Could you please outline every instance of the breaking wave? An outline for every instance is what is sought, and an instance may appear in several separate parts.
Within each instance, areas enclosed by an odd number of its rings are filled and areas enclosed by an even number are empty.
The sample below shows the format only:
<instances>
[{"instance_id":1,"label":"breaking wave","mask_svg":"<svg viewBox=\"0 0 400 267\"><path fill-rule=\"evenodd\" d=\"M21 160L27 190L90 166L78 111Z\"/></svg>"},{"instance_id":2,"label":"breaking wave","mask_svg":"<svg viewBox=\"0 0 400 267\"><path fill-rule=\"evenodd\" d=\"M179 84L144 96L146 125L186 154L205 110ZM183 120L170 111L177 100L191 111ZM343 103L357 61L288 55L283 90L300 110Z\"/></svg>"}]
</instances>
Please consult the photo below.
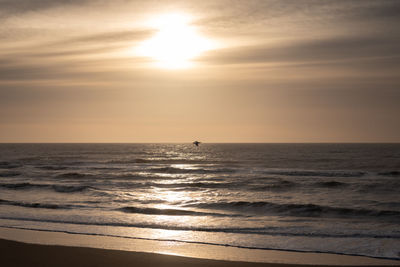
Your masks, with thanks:
<instances>
[{"instance_id":1,"label":"breaking wave","mask_svg":"<svg viewBox=\"0 0 400 267\"><path fill-rule=\"evenodd\" d=\"M128 213L146 214L149 215L159 215L180 216L231 216L229 217L236 216L241 216L239 215L226 214L218 213L214 213L200 212L188 210L178 209L160 209L156 208L138 207L128 206L118 209L119 210Z\"/></svg>"},{"instance_id":2,"label":"breaking wave","mask_svg":"<svg viewBox=\"0 0 400 267\"><path fill-rule=\"evenodd\" d=\"M224 210L231 210L243 212L260 213L278 215L305 217L372 217L376 218L383 217L388 217L400 220L400 211L384 210L362 209L357 209L337 207L332 207L313 204L280 204L260 201L258 202L253 202L239 201L237 202L226 202L204 203L186 205L191 207Z\"/></svg>"},{"instance_id":3,"label":"breaking wave","mask_svg":"<svg viewBox=\"0 0 400 267\"><path fill-rule=\"evenodd\" d=\"M21 183L1 183L0 186L2 188L17 190L25 190L38 188L45 189L51 189L57 192L63 193L80 192L84 191L88 189L89 189L93 188L89 186L75 185L67 185L45 184L37 184L25 182Z\"/></svg>"},{"instance_id":4,"label":"breaking wave","mask_svg":"<svg viewBox=\"0 0 400 267\"><path fill-rule=\"evenodd\" d=\"M24 207L29 208L33 208L52 209L70 209L74 206L68 205L61 205L45 203L34 203L24 202L12 201L0 199L0 205L8 205Z\"/></svg>"},{"instance_id":5,"label":"breaking wave","mask_svg":"<svg viewBox=\"0 0 400 267\"><path fill-rule=\"evenodd\" d=\"M48 165L44 166L37 166L36 168L44 170L65 170L69 167L63 166L57 166Z\"/></svg>"},{"instance_id":6,"label":"breaking wave","mask_svg":"<svg viewBox=\"0 0 400 267\"><path fill-rule=\"evenodd\" d=\"M6 171L4 172L0 172L0 177L13 177L21 175L21 173L20 172L10 171Z\"/></svg>"},{"instance_id":7,"label":"breaking wave","mask_svg":"<svg viewBox=\"0 0 400 267\"><path fill-rule=\"evenodd\" d=\"M112 226L121 227L132 227L150 229L176 230L179 231L193 231L217 233L228 233L251 234L278 236L304 236L308 237L339 238L376 238L395 239L400 238L400 234L394 234L390 235L386 234L353 233L325 233L316 231L312 232L305 232L301 233L278 227L215 227L177 226L153 223L137 223L115 222L96 222L76 221L68 220L46 219L27 218L5 217L0 217L0 219L23 221L45 222L52 223L62 223L78 225Z\"/></svg>"},{"instance_id":8,"label":"breaking wave","mask_svg":"<svg viewBox=\"0 0 400 267\"><path fill-rule=\"evenodd\" d=\"M160 168L153 168L148 170L151 172L159 173L178 174L199 174L218 173L232 173L236 171L232 169L223 168L221 169L205 169L201 168L197 169L187 169L172 167L162 167Z\"/></svg>"},{"instance_id":9,"label":"breaking wave","mask_svg":"<svg viewBox=\"0 0 400 267\"><path fill-rule=\"evenodd\" d=\"M269 170L264 172L265 174L280 175L286 176L307 177L309 176L314 177L361 177L365 175L367 173L360 171L325 171L303 170L295 170L291 171L285 170Z\"/></svg>"},{"instance_id":10,"label":"breaking wave","mask_svg":"<svg viewBox=\"0 0 400 267\"><path fill-rule=\"evenodd\" d=\"M88 178L92 178L95 176L91 174L90 174L74 172L71 172L67 173L63 173L55 176L55 178L70 179L79 179Z\"/></svg>"}]
</instances>

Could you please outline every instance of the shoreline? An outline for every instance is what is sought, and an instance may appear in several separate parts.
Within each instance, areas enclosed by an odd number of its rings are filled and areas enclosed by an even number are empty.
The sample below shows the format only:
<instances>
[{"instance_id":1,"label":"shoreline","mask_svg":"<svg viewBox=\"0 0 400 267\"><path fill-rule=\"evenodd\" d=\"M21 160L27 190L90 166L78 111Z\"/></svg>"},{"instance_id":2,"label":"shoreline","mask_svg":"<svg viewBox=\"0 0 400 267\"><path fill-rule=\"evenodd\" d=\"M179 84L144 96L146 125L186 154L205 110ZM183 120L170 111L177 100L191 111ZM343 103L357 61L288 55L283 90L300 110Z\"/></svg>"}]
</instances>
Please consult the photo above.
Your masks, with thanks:
<instances>
[{"instance_id":1,"label":"shoreline","mask_svg":"<svg viewBox=\"0 0 400 267\"><path fill-rule=\"evenodd\" d=\"M142 240L127 240L122 238L53 232L47 232L31 230L25 230L0 227L0 246L7 259L5 266L50 266L58 263L54 261L53 256L48 259L43 256L40 262L35 254L49 255L55 253L62 257L73 257L76 253L81 255L85 251L94 257L85 257L83 265L78 262L60 266L68 266L72 264L78 266L107 266L111 264L117 267L137 263L141 266L248 266L297 266L301 265L324 266L400 266L400 261L374 258L361 256L354 256L324 253L279 251L280 250L264 250L223 247L217 248L211 245L185 244L179 244L175 242ZM110 258L114 259L121 256L123 260L120 265L111 262L103 263ZM17 255L30 255L21 259ZM20 261L20 265L15 265L15 260ZM171 260L177 264L170 265ZM98 262L101 257L105 259Z\"/></svg>"},{"instance_id":2,"label":"shoreline","mask_svg":"<svg viewBox=\"0 0 400 267\"><path fill-rule=\"evenodd\" d=\"M131 240L135 240L150 241L167 243L180 243L190 245L211 246L215 246L218 248L223 247L228 248L261 251L275 251L293 253L306 253L336 255L341 256L360 257L381 260L398 261L400 264L400 260L393 258L376 257L364 255L349 254L341 253L326 252L316 251L301 251L286 249L259 248L255 247L249 247L237 246L226 244L209 243L198 241L187 241L168 239L160 239L141 237L122 236L105 234L97 234L85 233L73 232L58 230L34 229L21 227L5 226L0 226L0 230L2 228L16 230L40 232L51 233L58 233L72 235L90 236L110 238L115 238ZM0 235L1 237L1 230Z\"/></svg>"}]
</instances>

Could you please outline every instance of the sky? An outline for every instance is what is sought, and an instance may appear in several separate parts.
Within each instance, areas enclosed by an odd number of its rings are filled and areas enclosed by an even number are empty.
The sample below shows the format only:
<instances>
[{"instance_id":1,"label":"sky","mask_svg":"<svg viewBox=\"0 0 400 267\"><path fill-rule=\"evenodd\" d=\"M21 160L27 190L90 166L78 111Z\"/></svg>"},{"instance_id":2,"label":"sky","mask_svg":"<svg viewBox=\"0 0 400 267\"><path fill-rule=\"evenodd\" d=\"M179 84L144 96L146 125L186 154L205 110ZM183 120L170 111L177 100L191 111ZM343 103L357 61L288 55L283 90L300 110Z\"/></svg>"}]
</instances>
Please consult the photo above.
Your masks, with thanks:
<instances>
[{"instance_id":1,"label":"sky","mask_svg":"<svg viewBox=\"0 0 400 267\"><path fill-rule=\"evenodd\" d=\"M246 1L208 0L197 1L59 0L0 0L0 142L190 142L195 140L213 142L400 142L400 1L377 0L299 1L251 0Z\"/></svg>"}]
</instances>

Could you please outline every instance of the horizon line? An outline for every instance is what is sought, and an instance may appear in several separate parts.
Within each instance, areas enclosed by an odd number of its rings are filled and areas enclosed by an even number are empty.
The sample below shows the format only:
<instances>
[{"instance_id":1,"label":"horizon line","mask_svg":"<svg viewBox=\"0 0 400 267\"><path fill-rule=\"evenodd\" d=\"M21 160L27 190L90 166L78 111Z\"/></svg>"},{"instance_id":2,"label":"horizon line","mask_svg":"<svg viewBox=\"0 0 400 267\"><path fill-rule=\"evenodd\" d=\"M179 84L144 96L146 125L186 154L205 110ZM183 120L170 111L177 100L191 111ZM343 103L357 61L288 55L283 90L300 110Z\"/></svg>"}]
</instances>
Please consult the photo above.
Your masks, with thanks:
<instances>
[{"instance_id":1,"label":"horizon line","mask_svg":"<svg viewBox=\"0 0 400 267\"><path fill-rule=\"evenodd\" d=\"M340 141L318 142L207 142L201 141L202 144L400 144L400 141L396 142L375 141L359 142L346 142ZM192 141L188 141L186 142L0 142L0 144L192 144Z\"/></svg>"}]
</instances>

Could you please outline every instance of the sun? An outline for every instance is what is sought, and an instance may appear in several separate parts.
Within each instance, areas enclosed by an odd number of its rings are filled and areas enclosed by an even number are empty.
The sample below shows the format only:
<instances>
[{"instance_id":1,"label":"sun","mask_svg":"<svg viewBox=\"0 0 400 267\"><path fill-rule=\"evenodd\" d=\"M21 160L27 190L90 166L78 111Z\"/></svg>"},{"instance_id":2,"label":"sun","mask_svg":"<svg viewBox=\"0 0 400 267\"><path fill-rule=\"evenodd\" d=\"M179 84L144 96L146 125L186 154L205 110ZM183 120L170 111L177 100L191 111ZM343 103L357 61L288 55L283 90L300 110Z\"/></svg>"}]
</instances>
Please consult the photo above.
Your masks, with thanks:
<instances>
[{"instance_id":1,"label":"sun","mask_svg":"<svg viewBox=\"0 0 400 267\"><path fill-rule=\"evenodd\" d=\"M197 31L196 27L190 24L190 18L188 15L180 14L170 14L166 15L160 16L150 21L150 27L154 28L158 31L153 37L141 43L137 48L137 53L138 55L151 58L158 67L172 69L178 69L191 67L193 64L192 60L199 56L202 53L213 48L213 44L212 41L200 35Z\"/></svg>"}]
</instances>

